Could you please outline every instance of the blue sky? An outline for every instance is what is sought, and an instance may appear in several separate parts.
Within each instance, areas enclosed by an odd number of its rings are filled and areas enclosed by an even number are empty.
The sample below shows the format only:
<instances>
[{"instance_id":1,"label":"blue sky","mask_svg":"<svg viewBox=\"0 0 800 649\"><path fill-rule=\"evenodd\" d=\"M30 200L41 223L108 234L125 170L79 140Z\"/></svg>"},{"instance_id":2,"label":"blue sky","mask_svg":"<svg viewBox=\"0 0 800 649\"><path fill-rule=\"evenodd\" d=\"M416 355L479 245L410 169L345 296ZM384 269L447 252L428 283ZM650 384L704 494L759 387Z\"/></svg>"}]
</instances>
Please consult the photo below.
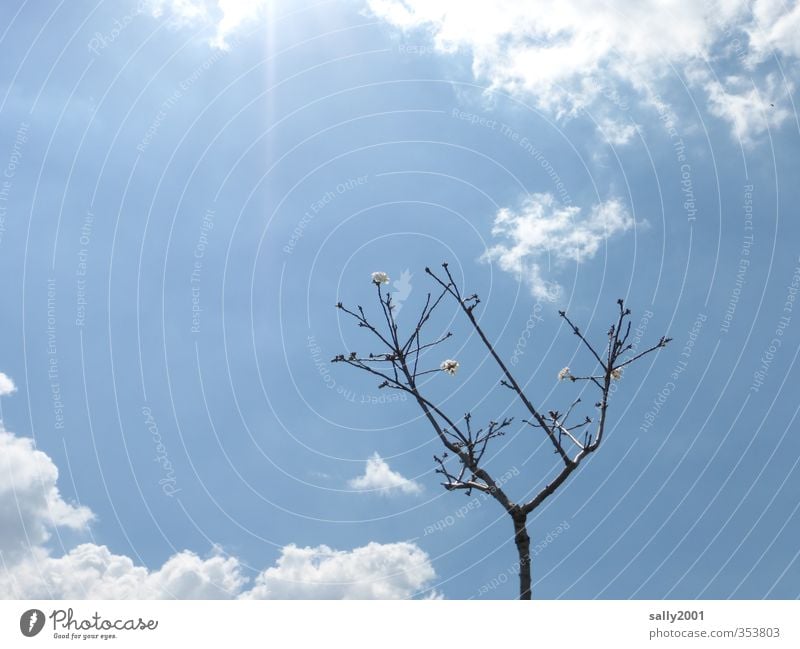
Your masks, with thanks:
<instances>
[{"instance_id":1,"label":"blue sky","mask_svg":"<svg viewBox=\"0 0 800 649\"><path fill-rule=\"evenodd\" d=\"M5 313L0 355L4 460L0 475L4 593L14 597L393 597L512 598L516 590L511 523L494 501L444 492L433 470L440 444L412 402L386 396L369 377L328 361L341 351L371 351L368 338L333 309L337 301L377 308L369 273L385 270L401 307L397 320L407 327L433 285L422 269L447 260L465 290L481 294L480 321L537 406L564 409L580 390L555 378L561 367L592 368L556 312L563 308L600 342L623 296L647 343L667 333L675 343L628 369L613 396L607 442L530 520L535 598L796 598L800 573L796 367L800 340L794 299L799 283L796 89L799 51L791 35L800 17L798 4L724 2L715 7L566 3L547 10L530 3L460 3L385 0L308 3L149 0L144 2L5 2L1 9L0 259ZM426 360L459 359L457 376L433 374L425 388L457 416L470 409L481 420L514 415L516 424L492 448L489 465L519 500L544 484L557 465L480 348L450 304L433 326L456 335Z\"/></svg>"}]
</instances>

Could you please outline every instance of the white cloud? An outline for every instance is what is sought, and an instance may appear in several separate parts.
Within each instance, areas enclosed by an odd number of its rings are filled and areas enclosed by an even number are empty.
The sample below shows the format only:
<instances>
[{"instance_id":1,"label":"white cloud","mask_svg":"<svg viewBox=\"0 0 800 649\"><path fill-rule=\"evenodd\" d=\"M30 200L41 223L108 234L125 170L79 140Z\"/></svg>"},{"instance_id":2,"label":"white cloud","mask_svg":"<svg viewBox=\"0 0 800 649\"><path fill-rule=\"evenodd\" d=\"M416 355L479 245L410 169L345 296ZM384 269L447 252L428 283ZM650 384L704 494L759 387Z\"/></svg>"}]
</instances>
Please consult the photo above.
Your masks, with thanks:
<instances>
[{"instance_id":1,"label":"white cloud","mask_svg":"<svg viewBox=\"0 0 800 649\"><path fill-rule=\"evenodd\" d=\"M88 508L69 504L63 500L56 485L59 471L48 455L35 449L32 440L18 437L0 428L0 553L5 561L13 561L26 553L30 548L39 546L48 540L53 529L61 526L79 530L84 529L94 516Z\"/></svg>"},{"instance_id":2,"label":"white cloud","mask_svg":"<svg viewBox=\"0 0 800 649\"><path fill-rule=\"evenodd\" d=\"M761 61L775 53L796 57L800 56L800 40L796 37L800 29L800 3L795 1L787 3L783 0L756 0L752 4L753 21L744 28L749 39L750 56L753 61Z\"/></svg>"},{"instance_id":3,"label":"white cloud","mask_svg":"<svg viewBox=\"0 0 800 649\"><path fill-rule=\"evenodd\" d=\"M776 128L792 115L786 105L794 85L787 86L780 83L774 74L769 74L761 87L755 86L752 79L734 76L726 78L724 84L717 80L708 80L705 85L709 100L709 109L712 114L729 122L734 136L747 145L753 144L755 138L771 128Z\"/></svg>"},{"instance_id":4,"label":"white cloud","mask_svg":"<svg viewBox=\"0 0 800 649\"><path fill-rule=\"evenodd\" d=\"M696 67L722 63L735 66L733 74L749 76L758 87L763 85L767 73L760 69L775 53L794 59L800 56L800 3L781 0L718 0L710 4L693 0L644 0L634 3L628 0L549 2L541 0L496 0L492 3L457 0L364 0L373 14L402 30L425 30L430 34L437 49L444 53L465 52L471 56L474 76L494 89L530 96L539 107L560 117L577 115L582 109L591 110L600 123L628 107L627 92L651 106L663 82ZM206 26L216 31L210 45L226 51L240 29L266 17L271 0L143 0L152 15L172 20L181 25ZM780 126L786 108L765 120L755 118L761 107L750 93L727 93L716 85L707 83L697 87L706 94L711 114L730 121L734 134L748 144L766 128ZM600 128L611 144L625 144L633 135L632 126L616 123L617 129ZM791 74L794 66L784 67Z\"/></svg>"},{"instance_id":5,"label":"white cloud","mask_svg":"<svg viewBox=\"0 0 800 649\"><path fill-rule=\"evenodd\" d=\"M313 548L300 548L291 544L284 547L276 565L263 571L253 580L245 576L239 558L223 555L218 547L207 559L185 550L172 555L157 570L135 565L130 557L113 553L105 546L92 543L80 544L60 556L54 556L46 544L53 532L63 527L85 532L94 515L88 508L67 503L57 489L58 470L50 457L35 448L31 440L19 437L0 428L0 598L29 599L144 599L167 598L187 599L262 598L409 598L424 588L436 576L427 554L413 543L373 543L347 551L337 551L323 545Z\"/></svg>"},{"instance_id":6,"label":"white cloud","mask_svg":"<svg viewBox=\"0 0 800 649\"><path fill-rule=\"evenodd\" d=\"M392 470L376 451L367 461L364 475L351 479L348 483L351 488L361 490L376 490L383 494L387 494L399 491L408 494L416 494L422 491L421 485Z\"/></svg>"},{"instance_id":7,"label":"white cloud","mask_svg":"<svg viewBox=\"0 0 800 649\"><path fill-rule=\"evenodd\" d=\"M154 17L173 20L179 25L207 26L215 28L215 34L211 41L211 46L224 50L229 49L231 39L239 29L253 22L265 13L270 0L146 0L148 9Z\"/></svg>"},{"instance_id":8,"label":"white cloud","mask_svg":"<svg viewBox=\"0 0 800 649\"><path fill-rule=\"evenodd\" d=\"M268 0L217 0L218 7L222 15L217 25L217 33L212 45L222 49L228 49L227 39L243 26L256 20L266 8Z\"/></svg>"},{"instance_id":9,"label":"white cloud","mask_svg":"<svg viewBox=\"0 0 800 649\"><path fill-rule=\"evenodd\" d=\"M795 2L789 9L782 0L722 0L711 3L688 0L631 2L627 0L550 2L538 0L497 0L491 3L465 2L461 0L367 0L372 13L403 30L427 30L440 52L464 52L471 56L474 76L494 89L527 96L541 108L559 116L574 115L582 109L591 109L602 120L627 103L623 95L629 91L649 105L664 81L692 67L724 61L761 83L765 74L755 66L767 60L774 50L788 57L800 57L800 6ZM735 118L719 108L720 96L717 87L699 87L706 92L714 114L730 119L739 137L748 124L760 128L757 121ZM749 105L753 100L746 95L737 103ZM778 125L781 120L772 117L769 124ZM628 130L616 134L630 137Z\"/></svg>"},{"instance_id":10,"label":"white cloud","mask_svg":"<svg viewBox=\"0 0 800 649\"><path fill-rule=\"evenodd\" d=\"M725 23L741 13L745 2L698 3L687 0L665 3L654 0L633 3L623 0L598 3L591 0L572 0L568 2L543 2L539 0L499 0L493 3L472 3L459 0L369 0L369 6L375 14L404 29L426 28L432 32L436 46L443 51L467 50L472 53L475 75L490 82L493 87L513 92L524 91L531 93L540 105L552 108L591 98L599 89L596 82L608 76L639 86L644 70L648 78L667 72L672 64L708 54Z\"/></svg>"},{"instance_id":11,"label":"white cloud","mask_svg":"<svg viewBox=\"0 0 800 649\"><path fill-rule=\"evenodd\" d=\"M210 20L209 9L209 3L205 0L145 0L145 4L155 18L167 17L180 25L186 25L191 24L197 21L206 21Z\"/></svg>"},{"instance_id":12,"label":"white cloud","mask_svg":"<svg viewBox=\"0 0 800 649\"><path fill-rule=\"evenodd\" d=\"M221 599L235 597L246 582L237 559L217 555L204 560L189 551L179 552L168 559L160 569L151 571L144 567L135 565L130 557L114 554L105 546L88 543L79 545L61 557L51 557L42 548L37 548L21 561L7 566L5 571L0 572L0 591L13 598L94 599Z\"/></svg>"},{"instance_id":13,"label":"white cloud","mask_svg":"<svg viewBox=\"0 0 800 649\"><path fill-rule=\"evenodd\" d=\"M12 379L5 374L0 371L0 396L5 396L11 394L17 390L17 389Z\"/></svg>"},{"instance_id":14,"label":"white cloud","mask_svg":"<svg viewBox=\"0 0 800 649\"><path fill-rule=\"evenodd\" d=\"M428 584L435 576L427 554L413 543L403 542L391 544L372 543L349 552L336 551L326 546L300 548L291 544L284 548L276 566L266 570L257 577L253 589L243 594L242 598L255 599L269 598L278 599L408 599Z\"/></svg>"},{"instance_id":15,"label":"white cloud","mask_svg":"<svg viewBox=\"0 0 800 649\"><path fill-rule=\"evenodd\" d=\"M135 565L130 557L112 553L107 547L90 543L81 544L59 557L52 557L39 547L23 559L0 568L0 597L19 599L374 599L408 599L425 588L436 577L428 555L415 544L406 542L382 544L374 543L348 551L338 551L325 546L299 548L293 544L283 547L275 566L266 569L253 580L245 577L239 559L217 553L206 559L186 550L173 555L157 570Z\"/></svg>"},{"instance_id":16,"label":"white cloud","mask_svg":"<svg viewBox=\"0 0 800 649\"><path fill-rule=\"evenodd\" d=\"M637 132L636 125L629 123L619 122L609 118L604 118L598 123L597 128L600 133L608 143L614 146L621 146L630 142Z\"/></svg>"},{"instance_id":17,"label":"white cloud","mask_svg":"<svg viewBox=\"0 0 800 649\"><path fill-rule=\"evenodd\" d=\"M531 194L517 211L506 208L498 210L491 234L503 240L486 250L484 260L497 262L501 269L516 274L527 281L534 296L541 299L555 299L561 288L554 282L545 280L541 263L548 257L559 265L569 261L579 262L594 257L607 238L626 231L633 227L634 221L623 204L615 198L592 206L588 213L576 206L565 206L558 203L552 194Z\"/></svg>"}]
</instances>

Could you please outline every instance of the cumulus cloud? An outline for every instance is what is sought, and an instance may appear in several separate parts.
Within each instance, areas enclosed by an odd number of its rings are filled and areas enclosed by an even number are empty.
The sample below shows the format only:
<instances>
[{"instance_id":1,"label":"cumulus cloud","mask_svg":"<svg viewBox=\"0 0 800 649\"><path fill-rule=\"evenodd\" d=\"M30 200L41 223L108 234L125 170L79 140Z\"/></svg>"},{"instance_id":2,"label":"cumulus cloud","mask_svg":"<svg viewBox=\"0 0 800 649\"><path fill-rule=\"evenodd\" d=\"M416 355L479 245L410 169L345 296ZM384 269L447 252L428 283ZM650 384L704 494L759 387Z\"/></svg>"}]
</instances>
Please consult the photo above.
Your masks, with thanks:
<instances>
[{"instance_id":1,"label":"cumulus cloud","mask_svg":"<svg viewBox=\"0 0 800 649\"><path fill-rule=\"evenodd\" d=\"M421 485L403 476L398 472L392 470L386 461L381 458L376 451L366 462L365 473L361 476L352 479L347 483L351 488L361 490L374 490L384 494L400 492L410 494L419 494L422 490Z\"/></svg>"},{"instance_id":2,"label":"cumulus cloud","mask_svg":"<svg viewBox=\"0 0 800 649\"><path fill-rule=\"evenodd\" d=\"M35 448L32 440L18 437L0 428L0 553L5 561L14 561L33 547L40 546L50 538L52 529L63 527L79 530L85 529L94 516L88 508L67 503L62 497L57 487L58 470L49 456Z\"/></svg>"},{"instance_id":3,"label":"cumulus cloud","mask_svg":"<svg viewBox=\"0 0 800 649\"><path fill-rule=\"evenodd\" d=\"M136 566L130 557L114 554L105 546L85 542L59 557L51 557L42 548L36 548L20 562L6 566L6 570L0 574L0 591L14 598L51 599L221 599L235 597L246 582L237 559L218 556L202 559L192 552L184 551L171 556L160 569L151 571L142 566Z\"/></svg>"},{"instance_id":4,"label":"cumulus cloud","mask_svg":"<svg viewBox=\"0 0 800 649\"><path fill-rule=\"evenodd\" d=\"M5 396L10 394L16 391L17 389L12 379L5 374L0 371L0 396Z\"/></svg>"},{"instance_id":5,"label":"cumulus cloud","mask_svg":"<svg viewBox=\"0 0 800 649\"><path fill-rule=\"evenodd\" d=\"M253 22L266 10L267 0L217 0L218 7L221 13L221 17L217 25L217 33L212 45L222 49L227 49L227 38L243 26Z\"/></svg>"},{"instance_id":6,"label":"cumulus cloud","mask_svg":"<svg viewBox=\"0 0 800 649\"><path fill-rule=\"evenodd\" d=\"M614 78L636 85L648 80L641 75L654 76L667 72L672 63L687 61L696 56L708 55L724 24L741 13L744 3L728 2L710 4L685 1L666 4L653 0L636 3L620 0L599 4L590 0L573 0L569 2L541 2L537 0L500 0L494 3L466 3L459 0L369 0L369 6L375 14L404 29L425 28L432 33L437 47L444 52L466 50L472 54L474 72L497 88L512 92L525 91L534 95L541 107L562 108L591 99L600 89L597 82Z\"/></svg>"},{"instance_id":7,"label":"cumulus cloud","mask_svg":"<svg viewBox=\"0 0 800 649\"><path fill-rule=\"evenodd\" d=\"M209 11L210 7L210 3L205 0L144 0L144 5L141 5L144 9L150 12L153 17L169 19L175 24L179 26L187 26L202 21L207 22L211 20Z\"/></svg>"},{"instance_id":8,"label":"cumulus cloud","mask_svg":"<svg viewBox=\"0 0 800 649\"><path fill-rule=\"evenodd\" d=\"M632 3L628 0L549 2L538 0L497 0L487 3L458 0L365 0L368 9L376 16L403 30L426 30L441 53L467 52L471 57L474 76L494 89L530 97L539 107L560 117L576 115L585 108L606 121L612 113L628 109L628 92L652 107L664 81L695 67L719 64L734 67L734 76L745 76L761 88L769 72L763 69L775 53L794 60L800 57L800 4L773 0L722 0L712 3L678 0L667 3L651 0ZM181 25L206 26L215 31L210 45L227 51L240 29L266 17L270 0L143 0L150 13ZM706 95L711 114L729 121L733 134L749 145L764 129L781 125L789 109L778 110L764 119L758 117L761 107L750 93L727 92L711 82L696 87ZM625 144L633 136L630 125L617 124L621 130L600 129L612 144ZM795 75L798 66L785 66L786 74ZM785 79L788 94L794 78Z\"/></svg>"},{"instance_id":9,"label":"cumulus cloud","mask_svg":"<svg viewBox=\"0 0 800 649\"><path fill-rule=\"evenodd\" d=\"M258 574L254 580L246 577L239 559L218 553L206 558L185 550L170 557L160 568L152 570L135 564L130 557L113 553L105 546L89 543L79 545L60 557L49 556L43 549L37 548L22 560L5 566L0 572L0 597L19 599L378 599L408 599L424 589L436 575L426 553L413 543L406 542L382 544L374 543L348 551L335 550L325 545L301 548L291 544L284 547L275 565Z\"/></svg>"},{"instance_id":10,"label":"cumulus cloud","mask_svg":"<svg viewBox=\"0 0 800 649\"><path fill-rule=\"evenodd\" d=\"M492 232L493 236L501 240L485 252L484 260L497 262L501 269L515 274L526 280L534 296L540 299L552 300L560 293L560 286L555 282L545 279L542 262L548 258L559 264L571 261L578 262L593 258L607 238L627 231L633 227L634 221L625 207L619 200L613 199L594 205L586 213L581 207L560 205L551 193L533 194L525 200L519 210L504 208L497 211Z\"/></svg>"},{"instance_id":11,"label":"cumulus cloud","mask_svg":"<svg viewBox=\"0 0 800 649\"><path fill-rule=\"evenodd\" d=\"M209 26L216 30L211 42L212 47L224 50L229 49L231 39L240 28L252 23L264 14L269 0L145 0L148 9L154 17L172 20L178 25Z\"/></svg>"},{"instance_id":12,"label":"cumulus cloud","mask_svg":"<svg viewBox=\"0 0 800 649\"><path fill-rule=\"evenodd\" d=\"M413 543L373 543L347 551L336 550L324 545L302 548L290 544L283 548L276 565L265 570L252 579L246 576L239 558L224 555L218 547L206 558L186 550L174 554L155 570L136 564L130 557L114 553L105 546L85 542L56 557L46 543L59 527L85 532L94 515L88 508L66 502L57 489L58 470L51 458L35 448L32 440L19 437L0 428L0 598L29 599L149 599L166 598L189 599L263 598L410 598L425 587L436 576L427 554Z\"/></svg>"},{"instance_id":13,"label":"cumulus cloud","mask_svg":"<svg viewBox=\"0 0 800 649\"><path fill-rule=\"evenodd\" d=\"M616 146L621 146L629 143L636 134L637 130L635 124L619 122L609 118L604 118L598 123L597 128L600 133L609 144Z\"/></svg>"},{"instance_id":14,"label":"cumulus cloud","mask_svg":"<svg viewBox=\"0 0 800 649\"><path fill-rule=\"evenodd\" d=\"M752 5L752 21L743 28L747 35L749 43L749 56L752 62L761 62L774 53L778 53L792 57L800 57L800 40L796 37L800 29L800 5L796 1L787 3L782 0L756 0Z\"/></svg>"},{"instance_id":15,"label":"cumulus cloud","mask_svg":"<svg viewBox=\"0 0 800 649\"><path fill-rule=\"evenodd\" d=\"M787 106L789 97L794 88L792 84L780 83L775 74L768 74L760 88L750 79L739 76L726 77L724 84L717 80L709 80L704 84L709 98L709 109L712 114L725 120L730 124L733 134L746 145L752 145L757 137L771 128L776 128L792 115Z\"/></svg>"},{"instance_id":16,"label":"cumulus cloud","mask_svg":"<svg viewBox=\"0 0 800 649\"><path fill-rule=\"evenodd\" d=\"M464 2L460 0L368 0L369 9L377 16L403 30L426 30L441 53L463 52L471 56L474 76L494 89L527 96L541 108L562 117L590 108L603 118L628 102L621 99L629 92L650 106L664 81L690 68L719 62L732 66L761 84L766 73L757 67L777 51L787 57L800 57L800 41L795 37L800 26L800 5L787 6L780 0L723 0L712 3L679 0L668 3L650 0L632 3L627 0L551 2L536 0L500 0L490 3ZM714 114L730 120L735 135L742 137L742 129L760 122L730 114L753 114L750 96L731 96L737 106L729 112L720 107L720 89L702 84L699 89L706 92ZM783 116L776 112L768 123L779 126ZM626 141L633 134L626 129L617 135Z\"/></svg>"},{"instance_id":17,"label":"cumulus cloud","mask_svg":"<svg viewBox=\"0 0 800 649\"><path fill-rule=\"evenodd\" d=\"M406 599L414 595L435 577L435 573L425 552L412 543L403 542L391 544L372 543L349 552L336 551L324 545L314 548L290 545L284 548L276 566L266 570L257 577L253 589L243 594L243 598L254 599L274 598L281 599Z\"/></svg>"}]
</instances>

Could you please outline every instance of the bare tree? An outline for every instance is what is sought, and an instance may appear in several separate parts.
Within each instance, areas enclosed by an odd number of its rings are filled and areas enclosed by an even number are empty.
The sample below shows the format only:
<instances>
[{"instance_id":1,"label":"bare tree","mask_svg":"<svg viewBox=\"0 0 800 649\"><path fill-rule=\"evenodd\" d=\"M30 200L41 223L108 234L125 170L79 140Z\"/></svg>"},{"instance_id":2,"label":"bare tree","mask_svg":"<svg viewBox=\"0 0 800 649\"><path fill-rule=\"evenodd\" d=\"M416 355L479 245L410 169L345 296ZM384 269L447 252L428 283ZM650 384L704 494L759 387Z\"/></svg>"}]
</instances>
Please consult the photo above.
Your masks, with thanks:
<instances>
[{"instance_id":1,"label":"bare tree","mask_svg":"<svg viewBox=\"0 0 800 649\"><path fill-rule=\"evenodd\" d=\"M340 302L336 306L375 336L381 347L379 351L363 355L353 352L337 355L332 361L345 363L376 376L380 381L379 388L404 391L412 396L433 428L445 450L434 458L444 488L450 491L464 490L468 495L474 490L490 495L503 507L513 522L515 543L519 558L520 599L531 599L531 572L530 539L527 529L527 517L564 483L586 457L598 450L603 440L612 381L619 379L624 368L646 355L666 345L671 339L662 336L656 344L640 352L629 341L631 329L630 310L619 299L617 320L608 330L606 348L599 352L562 310L559 314L591 354L594 369L586 375L576 376L566 367L558 374L561 379L590 382L599 392L596 420L586 416L575 424L570 419L582 399L575 399L563 413L557 410L542 411L536 408L498 354L475 317L475 311L480 302L477 294L463 296L445 263L441 277L429 269L424 269L438 285L437 293L428 293L426 301L413 329L402 336L398 329L391 293L381 287L389 281L385 273L374 273L373 278L385 325L377 326L370 321L361 306L351 311ZM451 338L451 331L433 340L424 340L422 334L432 315L446 298L455 301L499 368L502 377L500 384L514 393L530 416L525 423L544 432L559 457L559 468L555 476L528 501L515 504L482 464L489 442L502 435L512 422L511 418L489 421L487 426L475 429L470 412L455 419L421 392L418 382L419 377L438 372L455 373L459 366L455 360L447 360L437 368L423 368L423 353Z\"/></svg>"}]
</instances>

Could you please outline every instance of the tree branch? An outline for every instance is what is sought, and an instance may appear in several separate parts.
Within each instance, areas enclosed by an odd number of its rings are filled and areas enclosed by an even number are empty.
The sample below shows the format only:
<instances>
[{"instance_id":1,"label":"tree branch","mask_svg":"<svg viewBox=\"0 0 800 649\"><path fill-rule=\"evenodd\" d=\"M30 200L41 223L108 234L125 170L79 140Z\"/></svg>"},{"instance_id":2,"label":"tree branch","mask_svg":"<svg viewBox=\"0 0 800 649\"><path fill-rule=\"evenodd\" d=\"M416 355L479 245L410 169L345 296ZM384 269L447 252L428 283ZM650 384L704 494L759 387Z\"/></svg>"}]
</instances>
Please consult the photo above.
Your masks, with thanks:
<instances>
[{"instance_id":1,"label":"tree branch","mask_svg":"<svg viewBox=\"0 0 800 649\"><path fill-rule=\"evenodd\" d=\"M456 285L449 271L448 264L442 264L449 281L447 285L428 268L424 269L441 285L453 289L448 291L457 299L462 310L467 316L471 324L505 376L505 385L510 388L516 393L527 409L547 434L556 451L567 466L571 463L571 460L547 423L529 400L488 339L474 316L473 311L479 300L476 294L470 298L471 304L467 305L461 298Z\"/></svg>"},{"instance_id":2,"label":"tree branch","mask_svg":"<svg viewBox=\"0 0 800 649\"><path fill-rule=\"evenodd\" d=\"M336 306L356 320L358 326L369 330L385 347L385 351L360 357L356 352L336 356L331 362L343 362L382 379L378 387L399 390L412 395L446 450L441 456L435 455L436 472L444 477L443 487L450 491L462 490L470 495L473 489L489 494L501 504L514 521L515 540L521 560L520 569L521 598L530 598L530 541L526 529L527 516L557 490L587 457L599 448L603 440L612 381L622 379L622 369L643 357L665 346L671 339L662 336L658 343L637 354L628 342L631 330L630 311L620 298L618 319L608 330L605 360L563 310L558 312L602 369L602 373L574 377L566 367L558 376L573 381L589 381L601 391L600 399L595 405L600 411L593 436L587 428L594 422L587 416L578 424L568 426L568 420L581 399L574 400L564 414L549 410L549 422L535 407L499 355L476 319L474 312L481 301L476 293L464 298L447 265L443 263L446 279L440 278L428 268L424 269L438 284L441 290L435 300L429 292L413 329L401 345L391 292L383 293L381 282L389 281L385 274L373 275L388 334L371 324L361 306L355 311L345 308L340 301ZM484 427L474 431L470 411L456 421L419 391L417 378L446 370L453 375L458 367L457 363L438 369L419 370L419 361L424 352L441 344L452 336L451 331L425 344L421 331L447 295L452 296L503 374L499 384L513 391L533 418L524 422L544 430L564 465L550 482L524 504L515 504L481 464L490 441L504 434L513 421L510 417L489 423ZM571 458L562 443L564 437L579 449ZM453 470L447 465L451 454L457 459L459 469ZM583 428L583 441L575 433ZM634 353L632 357L623 359L628 352ZM383 277L375 281L375 275Z\"/></svg>"}]
</instances>

